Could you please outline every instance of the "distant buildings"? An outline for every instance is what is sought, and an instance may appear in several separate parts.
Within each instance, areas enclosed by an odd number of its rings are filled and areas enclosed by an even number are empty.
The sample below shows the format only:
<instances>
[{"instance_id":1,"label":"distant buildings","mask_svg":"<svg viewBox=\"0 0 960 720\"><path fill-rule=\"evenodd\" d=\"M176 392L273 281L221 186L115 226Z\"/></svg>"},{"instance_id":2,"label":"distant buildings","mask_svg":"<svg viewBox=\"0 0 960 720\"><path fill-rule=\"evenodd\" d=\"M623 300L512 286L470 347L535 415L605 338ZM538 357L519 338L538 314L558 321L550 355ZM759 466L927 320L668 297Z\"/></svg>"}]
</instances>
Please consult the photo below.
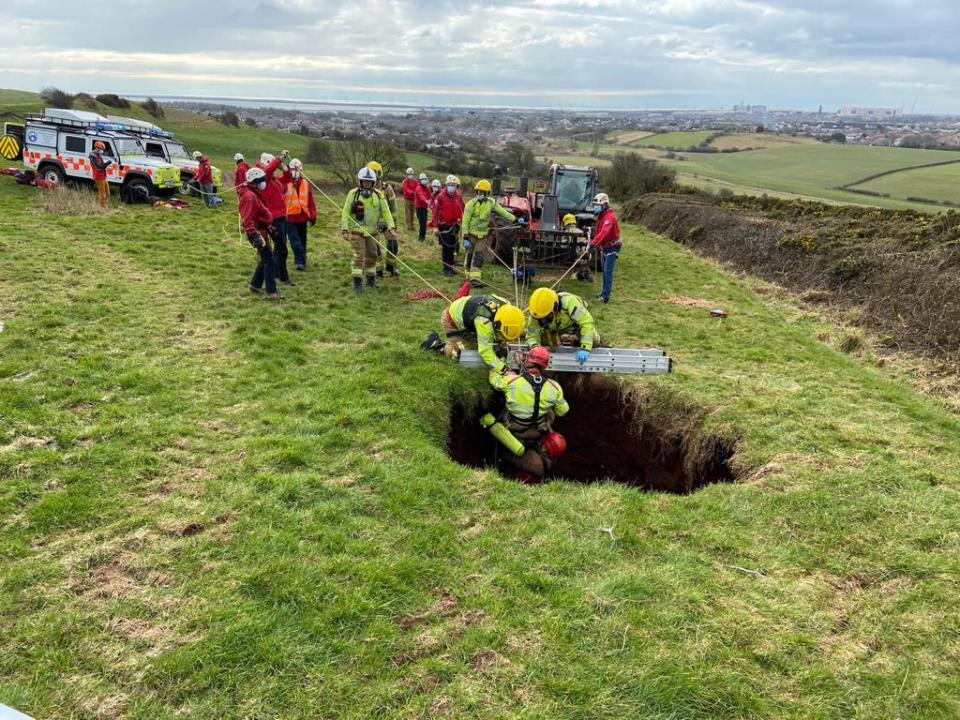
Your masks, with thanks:
<instances>
[{"instance_id":1,"label":"distant buildings","mask_svg":"<svg viewBox=\"0 0 960 720\"><path fill-rule=\"evenodd\" d=\"M840 117L873 121L898 119L903 117L903 110L894 108L858 107L846 106L841 109L839 113Z\"/></svg>"}]
</instances>

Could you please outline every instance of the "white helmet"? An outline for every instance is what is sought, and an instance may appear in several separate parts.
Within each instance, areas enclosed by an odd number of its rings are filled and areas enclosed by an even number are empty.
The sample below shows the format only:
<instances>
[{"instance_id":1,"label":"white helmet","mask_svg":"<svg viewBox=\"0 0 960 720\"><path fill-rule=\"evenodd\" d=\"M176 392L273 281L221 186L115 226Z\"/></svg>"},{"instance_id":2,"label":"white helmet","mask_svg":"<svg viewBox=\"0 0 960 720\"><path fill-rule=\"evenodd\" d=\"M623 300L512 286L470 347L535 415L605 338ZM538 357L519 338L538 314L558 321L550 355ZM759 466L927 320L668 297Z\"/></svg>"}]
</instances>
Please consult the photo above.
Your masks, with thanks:
<instances>
[{"instance_id":1,"label":"white helmet","mask_svg":"<svg viewBox=\"0 0 960 720\"><path fill-rule=\"evenodd\" d=\"M244 158L243 154L239 153L236 153L234 157L234 161L239 162L244 161L245 158Z\"/></svg>"},{"instance_id":2,"label":"white helmet","mask_svg":"<svg viewBox=\"0 0 960 720\"><path fill-rule=\"evenodd\" d=\"M194 151L192 154L192 158L195 160L199 160L202 156L202 153L198 151Z\"/></svg>"},{"instance_id":3,"label":"white helmet","mask_svg":"<svg viewBox=\"0 0 960 720\"><path fill-rule=\"evenodd\" d=\"M246 183L249 184L254 184L259 181L266 178L265 172L260 167L252 167L246 171L245 175Z\"/></svg>"},{"instance_id":4,"label":"white helmet","mask_svg":"<svg viewBox=\"0 0 960 720\"><path fill-rule=\"evenodd\" d=\"M593 202L596 204L609 205L609 196L605 193L598 193L594 198Z\"/></svg>"},{"instance_id":5,"label":"white helmet","mask_svg":"<svg viewBox=\"0 0 960 720\"><path fill-rule=\"evenodd\" d=\"M376 172L368 167L364 167L359 170L357 176L358 182L368 181L375 184L377 180Z\"/></svg>"},{"instance_id":6,"label":"white helmet","mask_svg":"<svg viewBox=\"0 0 960 720\"><path fill-rule=\"evenodd\" d=\"M273 161L276 158L271 154L265 152L260 155L260 164L266 165Z\"/></svg>"},{"instance_id":7,"label":"white helmet","mask_svg":"<svg viewBox=\"0 0 960 720\"><path fill-rule=\"evenodd\" d=\"M420 173L419 178L421 181L425 180L429 180L428 175L424 172L422 173Z\"/></svg>"},{"instance_id":8,"label":"white helmet","mask_svg":"<svg viewBox=\"0 0 960 720\"><path fill-rule=\"evenodd\" d=\"M431 187L434 189L439 190L441 187L441 183L439 179L434 179L431 183Z\"/></svg>"},{"instance_id":9,"label":"white helmet","mask_svg":"<svg viewBox=\"0 0 960 720\"><path fill-rule=\"evenodd\" d=\"M412 167L408 167L405 172L406 175L414 175L415 172L413 168Z\"/></svg>"},{"instance_id":10,"label":"white helmet","mask_svg":"<svg viewBox=\"0 0 960 720\"><path fill-rule=\"evenodd\" d=\"M298 159L294 159L290 162L289 169L292 171L302 171L302 162Z\"/></svg>"},{"instance_id":11,"label":"white helmet","mask_svg":"<svg viewBox=\"0 0 960 720\"><path fill-rule=\"evenodd\" d=\"M459 182L456 176L450 174L446 176L445 183L446 184L454 184L455 186Z\"/></svg>"}]
</instances>

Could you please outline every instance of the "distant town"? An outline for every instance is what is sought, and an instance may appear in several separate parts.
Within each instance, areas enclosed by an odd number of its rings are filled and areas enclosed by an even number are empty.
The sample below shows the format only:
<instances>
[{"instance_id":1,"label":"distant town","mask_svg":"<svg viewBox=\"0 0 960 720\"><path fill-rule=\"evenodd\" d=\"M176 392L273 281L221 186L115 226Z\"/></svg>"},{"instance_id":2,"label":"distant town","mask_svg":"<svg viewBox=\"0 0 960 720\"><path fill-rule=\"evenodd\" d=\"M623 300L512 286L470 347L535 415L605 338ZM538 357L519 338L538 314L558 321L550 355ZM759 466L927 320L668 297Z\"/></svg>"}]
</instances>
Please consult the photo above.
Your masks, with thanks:
<instances>
[{"instance_id":1,"label":"distant town","mask_svg":"<svg viewBox=\"0 0 960 720\"><path fill-rule=\"evenodd\" d=\"M917 115L895 108L847 106L837 111L806 111L772 110L763 105L738 104L726 110L700 111L658 110L629 112L451 108L426 108L420 109L361 106L325 106L318 111L272 107L244 107L221 102L175 99L165 99L163 104L219 117L230 112L239 122L321 138L348 139L361 136L386 138L406 149L431 152L455 151L465 144L481 143L496 147L512 141L536 144L561 139L602 142L609 130L632 129L655 132L710 131L721 133L763 132L810 137L826 141L860 145L960 150L960 117Z\"/></svg>"}]
</instances>

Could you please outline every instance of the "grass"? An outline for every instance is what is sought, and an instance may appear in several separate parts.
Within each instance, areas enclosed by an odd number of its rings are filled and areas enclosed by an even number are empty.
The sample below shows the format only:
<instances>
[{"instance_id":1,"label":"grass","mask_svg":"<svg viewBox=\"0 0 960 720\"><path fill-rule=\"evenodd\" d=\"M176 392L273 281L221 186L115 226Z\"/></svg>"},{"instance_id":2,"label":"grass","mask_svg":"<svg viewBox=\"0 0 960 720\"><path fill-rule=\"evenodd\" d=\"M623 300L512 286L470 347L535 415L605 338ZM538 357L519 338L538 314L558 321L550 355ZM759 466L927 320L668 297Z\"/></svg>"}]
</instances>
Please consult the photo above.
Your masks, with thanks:
<instances>
[{"instance_id":1,"label":"grass","mask_svg":"<svg viewBox=\"0 0 960 720\"><path fill-rule=\"evenodd\" d=\"M776 148L788 146L816 144L816 140L806 137L796 137L782 134L760 133L735 133L722 135L711 141L710 146L723 150L733 148Z\"/></svg>"},{"instance_id":2,"label":"grass","mask_svg":"<svg viewBox=\"0 0 960 720\"><path fill-rule=\"evenodd\" d=\"M715 131L677 131L679 132L661 133L638 139L630 144L637 147L676 148L684 149L699 145L715 134Z\"/></svg>"},{"instance_id":3,"label":"grass","mask_svg":"<svg viewBox=\"0 0 960 720\"><path fill-rule=\"evenodd\" d=\"M617 144L624 145L629 145L635 142L656 135L652 132L643 130L627 130L625 131L616 131L609 134L608 138Z\"/></svg>"},{"instance_id":4,"label":"grass","mask_svg":"<svg viewBox=\"0 0 960 720\"><path fill-rule=\"evenodd\" d=\"M893 198L904 200L909 197L919 197L942 201L960 202L960 163L936 167L915 169L886 176L854 186L855 188L888 194Z\"/></svg>"},{"instance_id":5,"label":"grass","mask_svg":"<svg viewBox=\"0 0 960 720\"><path fill-rule=\"evenodd\" d=\"M37 206L36 192L0 177L5 249L11 272L0 276L0 417L0 558L0 700L40 718L472 717L715 718L956 717L960 709L958 593L960 421L891 371L878 369L821 341L829 326L780 300L773 289L734 277L671 242L627 225L614 304L593 307L602 333L619 346L661 345L677 360L672 376L629 380L664 400L679 397L709 409L708 428L737 435L744 480L683 497L646 494L614 484L525 486L450 462L445 451L449 403L483 390L485 379L416 348L436 326L442 301L408 302L402 294L423 288L408 272L399 284L355 299L349 289L349 255L327 205L311 237L311 267L279 306L245 292L253 254L237 235L234 197L219 211L121 207L99 216L49 215ZM405 258L447 292L434 247L403 239ZM731 312L726 322L669 301L672 296L703 298ZM260 149L242 132L223 145ZM506 271L495 271L491 281L505 287Z\"/></svg>"}]
</instances>

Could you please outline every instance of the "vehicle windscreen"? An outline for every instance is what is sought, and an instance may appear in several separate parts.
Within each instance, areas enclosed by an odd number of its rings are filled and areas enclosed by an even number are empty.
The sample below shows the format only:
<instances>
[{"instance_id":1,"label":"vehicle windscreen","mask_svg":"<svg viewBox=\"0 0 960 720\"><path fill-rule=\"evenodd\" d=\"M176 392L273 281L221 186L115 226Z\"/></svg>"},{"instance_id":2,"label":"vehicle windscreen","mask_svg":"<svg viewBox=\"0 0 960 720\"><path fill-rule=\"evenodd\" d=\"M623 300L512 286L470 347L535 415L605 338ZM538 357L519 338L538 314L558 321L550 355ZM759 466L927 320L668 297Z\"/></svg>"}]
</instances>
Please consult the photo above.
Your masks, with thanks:
<instances>
[{"instance_id":1,"label":"vehicle windscreen","mask_svg":"<svg viewBox=\"0 0 960 720\"><path fill-rule=\"evenodd\" d=\"M145 153L139 141L133 138L114 138L113 141L121 155L141 155Z\"/></svg>"},{"instance_id":2,"label":"vehicle windscreen","mask_svg":"<svg viewBox=\"0 0 960 720\"><path fill-rule=\"evenodd\" d=\"M559 208L566 212L582 212L587 210L593 198L593 178L591 173L564 173L557 176L556 191Z\"/></svg>"},{"instance_id":3,"label":"vehicle windscreen","mask_svg":"<svg viewBox=\"0 0 960 720\"><path fill-rule=\"evenodd\" d=\"M181 143L167 142L166 145L172 159L173 157L190 159L190 155L185 146Z\"/></svg>"}]
</instances>

